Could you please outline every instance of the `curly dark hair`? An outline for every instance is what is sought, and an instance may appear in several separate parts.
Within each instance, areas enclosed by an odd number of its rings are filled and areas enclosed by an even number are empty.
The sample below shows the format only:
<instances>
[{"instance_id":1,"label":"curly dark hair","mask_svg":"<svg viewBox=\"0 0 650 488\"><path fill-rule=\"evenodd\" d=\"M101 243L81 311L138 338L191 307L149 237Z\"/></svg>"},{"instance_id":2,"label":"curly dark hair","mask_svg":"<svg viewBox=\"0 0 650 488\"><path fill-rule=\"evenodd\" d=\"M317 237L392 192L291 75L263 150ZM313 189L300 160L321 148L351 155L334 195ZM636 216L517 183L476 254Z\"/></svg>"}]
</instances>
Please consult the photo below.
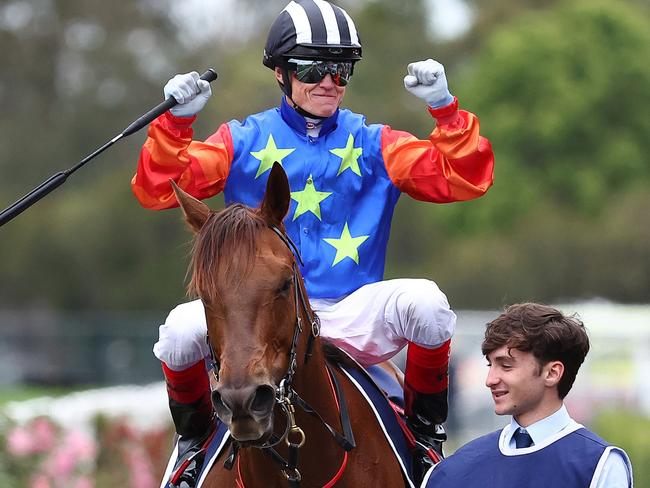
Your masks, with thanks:
<instances>
[{"instance_id":1,"label":"curly dark hair","mask_svg":"<svg viewBox=\"0 0 650 488\"><path fill-rule=\"evenodd\" d=\"M551 361L561 361L564 366L564 373L558 385L559 398L563 399L571 389L579 369L589 350L589 339L583 323L575 316L565 316L558 310L546 305L535 303L522 303L509 306L500 316L488 323L482 345L482 352L486 357L494 351L504 346L526 352L531 352L541 366Z\"/></svg>"}]
</instances>

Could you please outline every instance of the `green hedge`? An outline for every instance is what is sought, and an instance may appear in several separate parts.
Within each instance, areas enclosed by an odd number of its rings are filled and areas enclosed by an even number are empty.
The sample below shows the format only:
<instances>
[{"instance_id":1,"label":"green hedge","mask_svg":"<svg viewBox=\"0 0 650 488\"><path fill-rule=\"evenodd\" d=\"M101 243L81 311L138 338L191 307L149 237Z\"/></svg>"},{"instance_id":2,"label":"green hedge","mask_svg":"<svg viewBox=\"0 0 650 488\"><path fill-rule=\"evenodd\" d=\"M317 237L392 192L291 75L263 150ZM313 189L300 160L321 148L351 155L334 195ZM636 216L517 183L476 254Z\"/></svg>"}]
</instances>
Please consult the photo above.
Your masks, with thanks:
<instances>
[{"instance_id":1,"label":"green hedge","mask_svg":"<svg viewBox=\"0 0 650 488\"><path fill-rule=\"evenodd\" d=\"M599 415L592 424L593 430L609 442L624 449L630 457L633 467L635 486L642 487L650 486L650 418L637 412L617 411L608 411Z\"/></svg>"}]
</instances>

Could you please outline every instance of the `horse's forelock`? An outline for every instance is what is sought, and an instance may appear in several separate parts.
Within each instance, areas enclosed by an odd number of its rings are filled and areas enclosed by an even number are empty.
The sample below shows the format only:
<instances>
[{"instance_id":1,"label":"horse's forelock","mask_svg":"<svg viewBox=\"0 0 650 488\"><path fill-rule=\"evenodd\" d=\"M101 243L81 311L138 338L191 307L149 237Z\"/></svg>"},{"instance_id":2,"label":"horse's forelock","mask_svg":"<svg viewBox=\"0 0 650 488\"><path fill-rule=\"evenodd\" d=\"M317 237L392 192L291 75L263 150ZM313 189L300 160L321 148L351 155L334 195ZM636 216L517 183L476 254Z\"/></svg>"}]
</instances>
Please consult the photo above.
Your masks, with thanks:
<instances>
[{"instance_id":1,"label":"horse's forelock","mask_svg":"<svg viewBox=\"0 0 650 488\"><path fill-rule=\"evenodd\" d=\"M188 293L213 301L218 296L217 276L225 276L228 281L228 286L235 287L251 272L256 250L255 242L261 230L266 227L266 223L256 211L239 204L234 204L217 213L211 215L195 238L190 266L191 277L188 287Z\"/></svg>"}]
</instances>

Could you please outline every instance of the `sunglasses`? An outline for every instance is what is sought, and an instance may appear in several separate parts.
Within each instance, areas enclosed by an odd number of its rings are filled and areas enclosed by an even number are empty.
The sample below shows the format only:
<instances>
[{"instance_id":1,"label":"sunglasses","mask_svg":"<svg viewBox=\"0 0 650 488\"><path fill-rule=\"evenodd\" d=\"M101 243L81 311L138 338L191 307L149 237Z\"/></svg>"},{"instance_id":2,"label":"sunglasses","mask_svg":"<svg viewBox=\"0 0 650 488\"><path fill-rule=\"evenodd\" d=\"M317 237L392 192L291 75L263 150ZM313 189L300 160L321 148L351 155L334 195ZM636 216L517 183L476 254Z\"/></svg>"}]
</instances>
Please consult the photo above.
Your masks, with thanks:
<instances>
[{"instance_id":1,"label":"sunglasses","mask_svg":"<svg viewBox=\"0 0 650 488\"><path fill-rule=\"evenodd\" d=\"M327 61L313 60L289 59L290 67L295 73L298 81L311 84L318 83L325 78L326 75L331 75L333 82L338 86L347 86L353 70L353 63L348 61Z\"/></svg>"}]
</instances>

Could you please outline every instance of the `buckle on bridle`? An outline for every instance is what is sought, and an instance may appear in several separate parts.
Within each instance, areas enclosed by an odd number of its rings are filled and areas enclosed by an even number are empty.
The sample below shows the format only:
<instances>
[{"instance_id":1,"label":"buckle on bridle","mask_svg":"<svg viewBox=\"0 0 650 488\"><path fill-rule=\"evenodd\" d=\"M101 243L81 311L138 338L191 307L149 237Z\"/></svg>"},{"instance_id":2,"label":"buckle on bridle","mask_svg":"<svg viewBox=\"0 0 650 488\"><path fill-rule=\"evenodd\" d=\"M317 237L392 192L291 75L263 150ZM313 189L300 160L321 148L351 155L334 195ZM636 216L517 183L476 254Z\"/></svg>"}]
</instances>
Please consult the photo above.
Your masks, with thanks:
<instances>
[{"instance_id":1,"label":"buckle on bridle","mask_svg":"<svg viewBox=\"0 0 650 488\"><path fill-rule=\"evenodd\" d=\"M318 337L320 334L320 330L321 326L319 317L315 314L314 313L313 318L311 324L311 329L313 337Z\"/></svg>"},{"instance_id":2,"label":"buckle on bridle","mask_svg":"<svg viewBox=\"0 0 650 488\"><path fill-rule=\"evenodd\" d=\"M276 391L277 396L276 399L276 403L281 404L286 404L288 401L290 404L291 389L287 387L287 379L283 378L280 383Z\"/></svg>"},{"instance_id":3,"label":"buckle on bridle","mask_svg":"<svg viewBox=\"0 0 650 488\"><path fill-rule=\"evenodd\" d=\"M293 482L300 482L301 480L301 475L298 469L294 467L295 468L288 468L282 469L282 472L288 481ZM291 471L291 473L288 472Z\"/></svg>"}]
</instances>

